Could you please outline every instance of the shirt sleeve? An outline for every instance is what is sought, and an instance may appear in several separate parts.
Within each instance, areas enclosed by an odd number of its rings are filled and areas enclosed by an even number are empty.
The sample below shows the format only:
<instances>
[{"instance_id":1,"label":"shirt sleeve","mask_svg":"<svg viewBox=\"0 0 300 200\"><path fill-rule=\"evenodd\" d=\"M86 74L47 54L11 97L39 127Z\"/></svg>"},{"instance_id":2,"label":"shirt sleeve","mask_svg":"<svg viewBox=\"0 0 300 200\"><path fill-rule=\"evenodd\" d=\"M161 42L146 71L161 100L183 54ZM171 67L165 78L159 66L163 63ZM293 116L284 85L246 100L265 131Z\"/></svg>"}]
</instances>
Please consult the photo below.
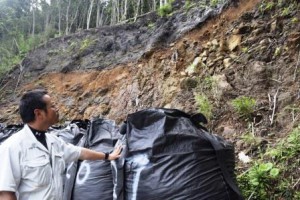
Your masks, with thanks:
<instances>
[{"instance_id":1,"label":"shirt sleeve","mask_svg":"<svg viewBox=\"0 0 300 200\"><path fill-rule=\"evenodd\" d=\"M21 169L19 155L19 150L18 150L9 143L5 143L1 145L0 146L0 159L1 157L0 166L0 191L7 191L16 192L19 186L19 185L21 178Z\"/></svg>"},{"instance_id":2,"label":"shirt sleeve","mask_svg":"<svg viewBox=\"0 0 300 200\"><path fill-rule=\"evenodd\" d=\"M65 143L64 148L64 156L65 156L64 158L66 163L70 163L74 161L77 161L79 159L81 152L81 150L82 148L69 143Z\"/></svg>"},{"instance_id":3,"label":"shirt sleeve","mask_svg":"<svg viewBox=\"0 0 300 200\"><path fill-rule=\"evenodd\" d=\"M60 147L60 148L63 153L63 159L64 159L66 163L70 163L79 159L81 152L81 150L82 148L66 142L60 138L55 136L52 136L56 141Z\"/></svg>"}]
</instances>

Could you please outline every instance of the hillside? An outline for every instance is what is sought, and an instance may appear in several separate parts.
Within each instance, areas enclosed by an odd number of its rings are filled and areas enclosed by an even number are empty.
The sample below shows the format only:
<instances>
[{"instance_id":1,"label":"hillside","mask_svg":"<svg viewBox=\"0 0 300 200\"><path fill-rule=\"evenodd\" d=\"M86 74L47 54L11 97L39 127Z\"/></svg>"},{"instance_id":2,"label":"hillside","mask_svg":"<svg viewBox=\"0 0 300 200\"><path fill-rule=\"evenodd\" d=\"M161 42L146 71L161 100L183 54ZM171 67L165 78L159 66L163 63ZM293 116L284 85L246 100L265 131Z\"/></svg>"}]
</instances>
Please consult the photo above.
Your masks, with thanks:
<instances>
[{"instance_id":1,"label":"hillside","mask_svg":"<svg viewBox=\"0 0 300 200\"><path fill-rule=\"evenodd\" d=\"M17 107L18 99L24 91L34 88L46 88L56 100L60 110L61 122L77 119L89 119L93 117L100 117L112 119L119 123L126 119L126 115L148 107L162 107L179 109L190 113L203 112L209 119L208 127L211 131L221 135L235 144L237 154L242 151L252 158L253 162L245 163L237 159L238 179L245 195L250 199L300 199L300 168L299 145L300 139L298 127L300 120L299 101L300 29L300 7L298 1L274 1L242 0L236 5L230 1L212 11L202 10L196 5L176 11L171 16L160 18L154 12L139 18L134 22L80 32L66 37L56 38L31 51L23 61L1 81L0 96L0 123L20 123ZM255 171L261 165L271 163L266 171L259 172ZM279 169L279 174L267 174L273 169ZM253 173L247 175L247 170Z\"/></svg>"}]
</instances>

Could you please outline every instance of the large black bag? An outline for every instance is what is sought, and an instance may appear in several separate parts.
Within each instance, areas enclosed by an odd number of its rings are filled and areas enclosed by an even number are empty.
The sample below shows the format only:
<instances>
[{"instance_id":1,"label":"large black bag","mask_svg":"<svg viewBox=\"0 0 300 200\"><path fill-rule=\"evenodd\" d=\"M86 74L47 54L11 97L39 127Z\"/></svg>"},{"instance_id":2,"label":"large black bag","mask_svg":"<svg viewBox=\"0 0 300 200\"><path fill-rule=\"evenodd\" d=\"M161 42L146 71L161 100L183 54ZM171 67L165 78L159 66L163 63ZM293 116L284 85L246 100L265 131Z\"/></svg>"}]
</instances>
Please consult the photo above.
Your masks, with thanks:
<instances>
[{"instance_id":1,"label":"large black bag","mask_svg":"<svg viewBox=\"0 0 300 200\"><path fill-rule=\"evenodd\" d=\"M56 130L55 134L66 142L70 143L77 146L83 147L85 143L87 136L87 132L89 128L90 124L90 120L73 120L68 126L61 130ZM64 188L63 199L66 200L71 200L72 198L73 189L76 179L78 167L78 161L74 161L74 162L68 164L66 171L64 184Z\"/></svg>"},{"instance_id":2,"label":"large black bag","mask_svg":"<svg viewBox=\"0 0 300 200\"><path fill-rule=\"evenodd\" d=\"M13 124L5 126L4 124L0 124L0 145L7 139L14 134L20 130L24 127L24 124Z\"/></svg>"},{"instance_id":3,"label":"large black bag","mask_svg":"<svg viewBox=\"0 0 300 200\"><path fill-rule=\"evenodd\" d=\"M147 109L128 115L127 121L127 153L125 161L124 199L129 200L209 200L234 200L243 199L235 183L234 168L235 164L234 155L234 148L230 143L217 136L211 134L201 127L195 118L183 112L173 109Z\"/></svg>"},{"instance_id":4,"label":"large black bag","mask_svg":"<svg viewBox=\"0 0 300 200\"><path fill-rule=\"evenodd\" d=\"M113 181L111 163L103 160L91 161L86 160L78 163L78 169L76 179L74 184L73 191L72 200L80 200L84 199L93 200L113 200ZM113 149L115 144L120 137L118 129L114 121L110 120L102 119L97 119L92 121L87 134L85 143L84 147L97 151L104 152L111 152Z\"/></svg>"}]
</instances>

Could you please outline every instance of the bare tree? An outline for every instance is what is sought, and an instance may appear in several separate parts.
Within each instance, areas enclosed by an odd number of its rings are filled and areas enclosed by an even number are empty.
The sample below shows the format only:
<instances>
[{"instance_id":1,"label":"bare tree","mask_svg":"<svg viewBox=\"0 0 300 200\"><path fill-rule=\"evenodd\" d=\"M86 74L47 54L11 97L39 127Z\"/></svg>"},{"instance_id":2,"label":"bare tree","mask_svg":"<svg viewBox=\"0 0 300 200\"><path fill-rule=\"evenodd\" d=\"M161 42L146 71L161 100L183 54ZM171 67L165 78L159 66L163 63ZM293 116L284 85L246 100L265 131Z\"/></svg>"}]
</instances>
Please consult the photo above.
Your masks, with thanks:
<instances>
[{"instance_id":1,"label":"bare tree","mask_svg":"<svg viewBox=\"0 0 300 200\"><path fill-rule=\"evenodd\" d=\"M33 38L35 34L35 25L36 19L35 18L36 6L36 2L37 4L36 0L32 0L32 5L31 3L32 7L31 5L32 13L32 34Z\"/></svg>"},{"instance_id":2,"label":"bare tree","mask_svg":"<svg viewBox=\"0 0 300 200\"><path fill-rule=\"evenodd\" d=\"M104 22L103 21L103 17L104 13L105 5L102 5L101 7L101 0L97 0L97 12L96 23L96 27L98 27L102 26Z\"/></svg>"},{"instance_id":3,"label":"bare tree","mask_svg":"<svg viewBox=\"0 0 300 200\"><path fill-rule=\"evenodd\" d=\"M87 16L87 29L89 29L90 25L90 21L93 7L94 1L95 0L91 0L90 3L90 4Z\"/></svg>"},{"instance_id":4,"label":"bare tree","mask_svg":"<svg viewBox=\"0 0 300 200\"><path fill-rule=\"evenodd\" d=\"M58 12L59 12L58 16L59 15L58 27L59 31L58 29L59 32L59 35L61 35L61 1L59 0L57 0Z\"/></svg>"},{"instance_id":5,"label":"bare tree","mask_svg":"<svg viewBox=\"0 0 300 200\"><path fill-rule=\"evenodd\" d=\"M124 7L123 5L123 10L121 19L122 21L127 19L127 11L128 7L127 9L128 3L128 1L126 0L124 0L124 5L123 3Z\"/></svg>"},{"instance_id":6,"label":"bare tree","mask_svg":"<svg viewBox=\"0 0 300 200\"><path fill-rule=\"evenodd\" d=\"M69 31L69 12L71 4L71 0L68 0L68 4L66 14L66 25L65 34L68 35Z\"/></svg>"}]
</instances>

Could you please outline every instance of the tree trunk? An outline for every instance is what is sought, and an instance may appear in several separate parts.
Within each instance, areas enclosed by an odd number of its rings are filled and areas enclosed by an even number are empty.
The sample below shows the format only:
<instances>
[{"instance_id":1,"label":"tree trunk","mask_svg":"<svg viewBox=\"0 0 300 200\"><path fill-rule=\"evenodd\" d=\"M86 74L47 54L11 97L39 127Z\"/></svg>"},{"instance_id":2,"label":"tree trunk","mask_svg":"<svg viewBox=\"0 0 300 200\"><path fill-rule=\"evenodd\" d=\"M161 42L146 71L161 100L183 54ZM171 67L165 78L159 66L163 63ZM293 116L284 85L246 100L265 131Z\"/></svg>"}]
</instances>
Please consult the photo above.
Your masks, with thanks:
<instances>
[{"instance_id":1,"label":"tree trunk","mask_svg":"<svg viewBox=\"0 0 300 200\"><path fill-rule=\"evenodd\" d=\"M127 19L127 8L128 4L127 0L124 0L123 12L122 15L121 20L123 21Z\"/></svg>"},{"instance_id":2,"label":"tree trunk","mask_svg":"<svg viewBox=\"0 0 300 200\"><path fill-rule=\"evenodd\" d=\"M155 11L156 9L156 0L151 1L153 2L152 9L152 11Z\"/></svg>"},{"instance_id":3,"label":"tree trunk","mask_svg":"<svg viewBox=\"0 0 300 200\"><path fill-rule=\"evenodd\" d=\"M32 37L34 37L35 33L35 3L37 2L33 1L32 2L32 13L33 17L32 22Z\"/></svg>"},{"instance_id":4,"label":"tree trunk","mask_svg":"<svg viewBox=\"0 0 300 200\"><path fill-rule=\"evenodd\" d=\"M96 10L97 8L96 21L96 27L98 28L99 27L100 13L100 0L97 0L97 6Z\"/></svg>"},{"instance_id":5,"label":"tree trunk","mask_svg":"<svg viewBox=\"0 0 300 200\"><path fill-rule=\"evenodd\" d=\"M87 19L87 29L89 29L91 16L92 11L94 2L94 0L91 0L91 1L88 12Z\"/></svg>"},{"instance_id":6,"label":"tree trunk","mask_svg":"<svg viewBox=\"0 0 300 200\"><path fill-rule=\"evenodd\" d=\"M76 9L76 11L74 16L72 20L68 29L68 33L69 32L71 31L71 27L72 27L74 22L77 17L78 12L79 8L79 4Z\"/></svg>"},{"instance_id":7,"label":"tree trunk","mask_svg":"<svg viewBox=\"0 0 300 200\"><path fill-rule=\"evenodd\" d=\"M61 9L60 0L57 1L58 5L59 17L58 27L59 31L59 35L61 35Z\"/></svg>"},{"instance_id":8,"label":"tree trunk","mask_svg":"<svg viewBox=\"0 0 300 200\"><path fill-rule=\"evenodd\" d=\"M159 8L160 6L160 9L163 5L163 0L160 0Z\"/></svg>"},{"instance_id":9,"label":"tree trunk","mask_svg":"<svg viewBox=\"0 0 300 200\"><path fill-rule=\"evenodd\" d=\"M66 26L65 35L68 35L69 33L69 11L71 3L71 0L69 0L68 3L66 14Z\"/></svg>"},{"instance_id":10,"label":"tree trunk","mask_svg":"<svg viewBox=\"0 0 300 200\"><path fill-rule=\"evenodd\" d=\"M111 25L115 24L116 22L116 5L115 0L112 0L112 4L111 11L112 9L111 18Z\"/></svg>"},{"instance_id":11,"label":"tree trunk","mask_svg":"<svg viewBox=\"0 0 300 200\"><path fill-rule=\"evenodd\" d=\"M136 19L139 14L139 7L140 9L141 0L138 0L138 2L135 13L135 15L134 19L135 17L134 21L136 21Z\"/></svg>"}]
</instances>

